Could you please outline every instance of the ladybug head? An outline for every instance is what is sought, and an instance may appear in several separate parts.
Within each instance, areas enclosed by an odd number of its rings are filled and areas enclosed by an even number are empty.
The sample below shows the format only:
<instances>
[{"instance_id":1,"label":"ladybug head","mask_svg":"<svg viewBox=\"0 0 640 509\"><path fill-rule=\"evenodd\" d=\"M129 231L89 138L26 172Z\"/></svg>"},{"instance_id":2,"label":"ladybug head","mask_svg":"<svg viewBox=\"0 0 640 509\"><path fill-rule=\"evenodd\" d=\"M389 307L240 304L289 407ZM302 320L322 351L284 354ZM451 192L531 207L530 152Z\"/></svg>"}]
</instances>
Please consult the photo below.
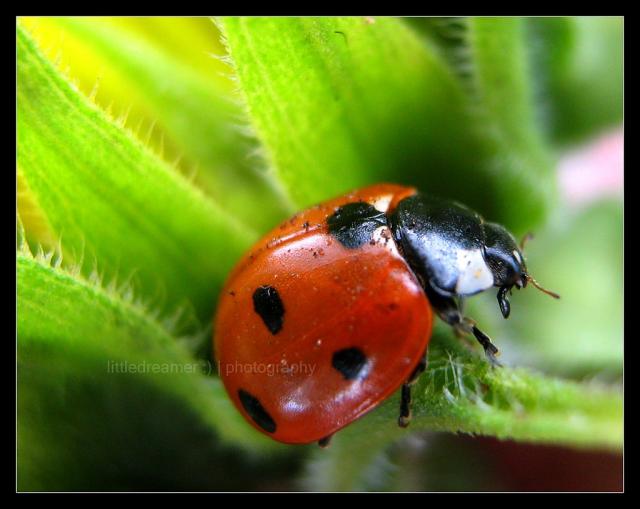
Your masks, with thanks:
<instances>
[{"instance_id":1,"label":"ladybug head","mask_svg":"<svg viewBox=\"0 0 640 509\"><path fill-rule=\"evenodd\" d=\"M493 274L495 286L500 287L497 296L501 312L506 319L510 313L510 305L507 296L514 286L519 289L526 287L529 282L538 289L555 298L560 298L557 294L541 287L533 277L528 273L522 251L525 243L532 237L528 233L519 245L511 234L501 225L494 223L482 223L485 236L485 252L486 260Z\"/></svg>"}]
</instances>

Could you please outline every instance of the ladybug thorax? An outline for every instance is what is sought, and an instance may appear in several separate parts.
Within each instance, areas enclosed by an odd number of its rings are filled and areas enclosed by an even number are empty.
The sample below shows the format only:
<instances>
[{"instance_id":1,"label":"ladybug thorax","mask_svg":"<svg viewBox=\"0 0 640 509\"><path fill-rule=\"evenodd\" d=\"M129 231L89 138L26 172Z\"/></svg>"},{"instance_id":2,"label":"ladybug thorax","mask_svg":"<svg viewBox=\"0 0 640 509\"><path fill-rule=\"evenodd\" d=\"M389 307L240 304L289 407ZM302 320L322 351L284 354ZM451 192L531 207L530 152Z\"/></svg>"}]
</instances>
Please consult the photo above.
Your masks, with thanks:
<instances>
[{"instance_id":1,"label":"ladybug thorax","mask_svg":"<svg viewBox=\"0 0 640 509\"><path fill-rule=\"evenodd\" d=\"M497 283L492 265L488 262L485 244L486 237L483 226L484 222L480 215L458 203L418 193L401 201L390 217L393 233L407 261L416 273L429 288L444 296L452 297L473 295L493 287Z\"/></svg>"}]
</instances>

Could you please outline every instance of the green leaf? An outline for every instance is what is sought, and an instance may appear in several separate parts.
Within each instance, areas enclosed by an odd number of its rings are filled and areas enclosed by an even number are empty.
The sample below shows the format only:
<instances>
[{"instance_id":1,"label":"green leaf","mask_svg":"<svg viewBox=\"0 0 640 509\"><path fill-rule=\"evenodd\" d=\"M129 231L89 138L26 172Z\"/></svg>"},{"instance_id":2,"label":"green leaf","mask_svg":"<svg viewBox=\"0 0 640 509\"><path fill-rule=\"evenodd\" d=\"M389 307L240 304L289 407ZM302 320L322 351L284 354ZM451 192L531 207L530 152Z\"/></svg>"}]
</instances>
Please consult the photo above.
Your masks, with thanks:
<instances>
[{"instance_id":1,"label":"green leaf","mask_svg":"<svg viewBox=\"0 0 640 509\"><path fill-rule=\"evenodd\" d=\"M492 220L501 220L516 230L529 228L541 220L553 189L550 162L536 134L526 82L526 69L520 61L523 45L520 24L501 20L490 26L484 21L473 22L473 50L478 61L477 90L482 100L470 96L467 88L436 52L427 47L401 20L388 18L317 18L290 19L226 18L220 21L252 121L277 175L299 205L306 205L368 183L389 180L416 185L425 191L455 198L477 208ZM505 62L498 61L505 43L509 52Z\"/></svg>"},{"instance_id":2,"label":"green leaf","mask_svg":"<svg viewBox=\"0 0 640 509\"><path fill-rule=\"evenodd\" d=\"M278 451L277 446L252 430L232 406L219 380L205 376L211 366L191 358L174 335L134 300L128 287L107 289L57 267L57 257L33 257L22 249L17 256L18 300L18 487L23 490L100 489L134 488L165 489L211 488L217 484L240 487L222 473L245 471L267 451ZM252 451L254 459L244 457L238 448Z\"/></svg>"},{"instance_id":3,"label":"green leaf","mask_svg":"<svg viewBox=\"0 0 640 509\"><path fill-rule=\"evenodd\" d=\"M495 159L496 167L503 181L500 189L503 193L497 198L503 209L498 217L507 217L513 212L513 202L528 212L521 220L528 223L527 228L531 228L540 222L540 217L532 217L531 213L541 201L548 203L552 202L555 179L552 162L548 149L543 143L542 132L535 117L531 73L528 63L524 22L516 18L470 18L468 22L468 43L475 69L473 77L475 99L479 108L482 128L496 151ZM513 195L515 189L527 190L523 194ZM507 226L513 221L505 220ZM500 169L503 165L509 168Z\"/></svg>"},{"instance_id":4,"label":"green leaf","mask_svg":"<svg viewBox=\"0 0 640 509\"><path fill-rule=\"evenodd\" d=\"M19 168L17 169L17 212L23 231L25 240L31 243L34 247L39 245L51 250L57 247L57 239L53 229L40 209Z\"/></svg>"},{"instance_id":5,"label":"green leaf","mask_svg":"<svg viewBox=\"0 0 640 509\"><path fill-rule=\"evenodd\" d=\"M213 202L78 93L40 53L24 30L18 26L18 166L35 200L56 234L62 237L66 257L79 260L84 256L84 268L89 271L98 260L107 277L116 273L125 278L133 275L137 290L145 297L158 300L163 307L170 308L190 302L203 322L210 319L219 290L231 266L256 236Z\"/></svg>"},{"instance_id":6,"label":"green leaf","mask_svg":"<svg viewBox=\"0 0 640 509\"><path fill-rule=\"evenodd\" d=\"M474 90L482 61L481 54L476 51L487 44L477 46L474 41L479 42L474 35L481 32L495 43L484 62L484 66L526 70L518 88L532 98L533 114L546 140L556 148L583 141L603 130L616 126L622 121L623 17L575 16L571 17L531 17L506 19L494 18L409 18L408 23L423 36L427 45L441 55L470 91ZM514 120L511 124L516 133L529 129L530 111L524 121L518 121L523 103L506 90L505 84L513 85L515 81L504 75L506 81L495 82L488 91L495 94L495 104ZM506 33L515 29L518 33L518 37L508 37Z\"/></svg>"},{"instance_id":7,"label":"green leaf","mask_svg":"<svg viewBox=\"0 0 640 509\"><path fill-rule=\"evenodd\" d=\"M53 18L48 22L60 29L64 38L75 37L84 50L88 50L108 64L111 72L117 72L127 86L119 92L127 95L118 98L120 104L135 97L137 105L143 105L160 130L167 135L163 139L165 145L173 143L182 159L181 167L196 167L195 179L217 202L236 217L260 230L271 228L277 221L294 212L278 188L273 176L263 171L248 155L255 148L238 125L244 114L219 76L214 80L208 67L195 67L183 61L184 57L161 50L141 39L138 34L124 29L111 19ZM217 34L211 22L210 49L214 49ZM69 64L72 68L80 66L82 62L72 60ZM168 30L164 38L173 38L173 31ZM187 28L177 25L174 30Z\"/></svg>"},{"instance_id":8,"label":"green leaf","mask_svg":"<svg viewBox=\"0 0 640 509\"><path fill-rule=\"evenodd\" d=\"M621 450L623 437L623 405L621 392L617 388L550 378L529 370L506 367L492 369L482 357L472 353L448 332L436 331L430 347L428 368L413 389L413 419L408 432L397 427L399 399L397 394L369 415L337 434L328 450L315 453L303 483L306 488L321 491L343 491L365 489L370 475L387 447L409 432L433 430L487 435L530 442L565 444L577 447Z\"/></svg>"},{"instance_id":9,"label":"green leaf","mask_svg":"<svg viewBox=\"0 0 640 509\"><path fill-rule=\"evenodd\" d=\"M532 58L535 64L533 76L539 90L539 105L549 137L557 144L564 145L578 142L601 131L618 125L622 122L623 104L623 17L608 17L590 16L586 17L547 17L526 19L531 37Z\"/></svg>"}]
</instances>

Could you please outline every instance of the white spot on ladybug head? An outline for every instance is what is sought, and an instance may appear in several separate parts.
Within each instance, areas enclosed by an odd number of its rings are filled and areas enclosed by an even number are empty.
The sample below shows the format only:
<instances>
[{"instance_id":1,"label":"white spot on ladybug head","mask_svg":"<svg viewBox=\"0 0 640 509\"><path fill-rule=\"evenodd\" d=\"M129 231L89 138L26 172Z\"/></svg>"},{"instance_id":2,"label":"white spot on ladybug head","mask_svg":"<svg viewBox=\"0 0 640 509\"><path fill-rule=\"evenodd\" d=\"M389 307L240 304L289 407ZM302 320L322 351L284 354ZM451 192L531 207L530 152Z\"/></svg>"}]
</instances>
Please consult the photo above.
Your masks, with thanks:
<instances>
[{"instance_id":1,"label":"white spot on ladybug head","mask_svg":"<svg viewBox=\"0 0 640 509\"><path fill-rule=\"evenodd\" d=\"M384 195L379 197L370 204L380 212L387 212L389 208L390 203L392 199L392 195Z\"/></svg>"},{"instance_id":2,"label":"white spot on ladybug head","mask_svg":"<svg viewBox=\"0 0 640 509\"><path fill-rule=\"evenodd\" d=\"M390 230L387 226L381 226L374 230L371 239L371 244L386 248L387 250L395 256L400 256L399 252L394 239Z\"/></svg>"},{"instance_id":3,"label":"white spot on ladybug head","mask_svg":"<svg viewBox=\"0 0 640 509\"><path fill-rule=\"evenodd\" d=\"M494 278L482 255L481 250L459 250L457 254L457 263L459 274L455 289L456 294L461 295L472 295L487 289L493 286Z\"/></svg>"},{"instance_id":4,"label":"white spot on ladybug head","mask_svg":"<svg viewBox=\"0 0 640 509\"><path fill-rule=\"evenodd\" d=\"M517 262L520 264L522 263L522 258L520 254L517 250L513 250L512 252Z\"/></svg>"}]
</instances>

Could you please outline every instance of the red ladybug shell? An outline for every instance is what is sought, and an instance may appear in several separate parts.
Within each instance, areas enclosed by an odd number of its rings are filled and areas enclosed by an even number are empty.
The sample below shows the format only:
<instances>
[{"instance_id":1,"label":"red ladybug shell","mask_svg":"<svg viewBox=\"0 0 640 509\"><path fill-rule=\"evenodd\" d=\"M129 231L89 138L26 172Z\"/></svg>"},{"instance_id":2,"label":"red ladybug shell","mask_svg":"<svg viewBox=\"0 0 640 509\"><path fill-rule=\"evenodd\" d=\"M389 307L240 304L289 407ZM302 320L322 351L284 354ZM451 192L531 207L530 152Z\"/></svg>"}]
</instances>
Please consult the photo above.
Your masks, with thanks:
<instances>
[{"instance_id":1,"label":"red ladybug shell","mask_svg":"<svg viewBox=\"0 0 640 509\"><path fill-rule=\"evenodd\" d=\"M344 204L366 202L385 212L392 210L400 200L415 193L415 189L385 183L362 189L306 210L276 228L259 241L234 269L223 290L215 320L214 337L215 355L221 378L236 407L254 427L278 441L289 443L310 443L328 436L366 413L395 391L407 380L425 352L431 334L432 311L423 289L397 248L387 227L382 226L373 233L370 241L356 248L343 246L329 231L326 219Z\"/></svg>"}]
</instances>

